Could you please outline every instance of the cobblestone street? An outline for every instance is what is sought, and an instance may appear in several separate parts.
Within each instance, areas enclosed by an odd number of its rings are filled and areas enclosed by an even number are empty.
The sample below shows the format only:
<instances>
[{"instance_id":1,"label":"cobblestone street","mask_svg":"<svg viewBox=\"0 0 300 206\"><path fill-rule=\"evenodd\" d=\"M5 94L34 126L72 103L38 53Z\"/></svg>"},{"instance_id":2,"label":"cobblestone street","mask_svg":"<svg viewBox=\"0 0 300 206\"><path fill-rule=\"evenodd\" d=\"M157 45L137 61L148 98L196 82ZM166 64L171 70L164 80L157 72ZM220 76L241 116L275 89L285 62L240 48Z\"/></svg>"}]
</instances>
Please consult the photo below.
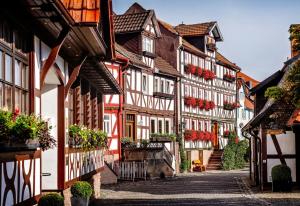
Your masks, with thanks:
<instances>
[{"instance_id":1,"label":"cobblestone street","mask_svg":"<svg viewBox=\"0 0 300 206\"><path fill-rule=\"evenodd\" d=\"M231 172L215 171L203 173L182 174L172 179L147 181L129 182L123 182L113 186L102 186L102 199L95 202L95 205L146 205L156 205L154 206L173 205L220 205L270 205L269 203L262 199L257 198L250 190L245 183L248 173L247 171L235 171Z\"/></svg>"}]
</instances>

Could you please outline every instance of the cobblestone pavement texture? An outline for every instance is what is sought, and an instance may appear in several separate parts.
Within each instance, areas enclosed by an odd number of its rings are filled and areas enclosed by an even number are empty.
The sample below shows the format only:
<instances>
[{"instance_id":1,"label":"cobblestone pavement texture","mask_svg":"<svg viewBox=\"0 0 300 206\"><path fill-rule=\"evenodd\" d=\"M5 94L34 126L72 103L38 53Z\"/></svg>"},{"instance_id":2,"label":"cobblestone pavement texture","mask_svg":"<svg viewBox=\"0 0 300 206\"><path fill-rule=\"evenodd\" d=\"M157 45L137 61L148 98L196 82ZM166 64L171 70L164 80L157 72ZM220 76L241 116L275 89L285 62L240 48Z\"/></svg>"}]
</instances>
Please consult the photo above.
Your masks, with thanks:
<instances>
[{"instance_id":1,"label":"cobblestone pavement texture","mask_svg":"<svg viewBox=\"0 0 300 206\"><path fill-rule=\"evenodd\" d=\"M101 191L101 199L94 202L93 205L132 206L199 206L234 206L243 205L247 206L270 205L300 205L293 201L296 200L288 201L283 198L279 198L275 199L265 192L265 195L253 193L247 183L248 171L233 171L229 172L219 171L209 171L211 172L199 173L193 173L181 174L176 177L169 179L162 179L132 182L122 182L116 185L102 186Z\"/></svg>"}]
</instances>

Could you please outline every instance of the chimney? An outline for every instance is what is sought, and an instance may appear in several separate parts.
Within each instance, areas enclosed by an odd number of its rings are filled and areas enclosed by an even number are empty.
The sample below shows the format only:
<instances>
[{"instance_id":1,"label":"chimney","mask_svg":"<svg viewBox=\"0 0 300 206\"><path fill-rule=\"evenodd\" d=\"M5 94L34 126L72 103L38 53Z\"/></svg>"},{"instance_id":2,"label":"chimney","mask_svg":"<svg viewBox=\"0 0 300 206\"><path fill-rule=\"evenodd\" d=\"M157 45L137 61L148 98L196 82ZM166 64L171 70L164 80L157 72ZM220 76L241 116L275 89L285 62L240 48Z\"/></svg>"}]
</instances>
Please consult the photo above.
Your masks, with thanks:
<instances>
[{"instance_id":1,"label":"chimney","mask_svg":"<svg viewBox=\"0 0 300 206\"><path fill-rule=\"evenodd\" d=\"M289 31L290 33L291 51L291 58L292 58L300 54L300 24L293 24L290 27Z\"/></svg>"}]
</instances>

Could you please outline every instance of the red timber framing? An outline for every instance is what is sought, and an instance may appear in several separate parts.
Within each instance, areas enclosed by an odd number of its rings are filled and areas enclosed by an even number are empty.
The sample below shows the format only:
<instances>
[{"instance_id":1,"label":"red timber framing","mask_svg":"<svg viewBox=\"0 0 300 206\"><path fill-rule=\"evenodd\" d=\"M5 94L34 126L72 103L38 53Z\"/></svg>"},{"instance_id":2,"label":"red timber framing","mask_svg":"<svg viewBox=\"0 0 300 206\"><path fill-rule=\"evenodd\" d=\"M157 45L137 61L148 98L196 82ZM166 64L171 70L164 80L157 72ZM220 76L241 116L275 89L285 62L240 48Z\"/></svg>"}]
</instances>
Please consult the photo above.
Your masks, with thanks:
<instances>
[{"instance_id":1,"label":"red timber framing","mask_svg":"<svg viewBox=\"0 0 300 206\"><path fill-rule=\"evenodd\" d=\"M41 74L40 81L41 88L43 87L46 76L50 69L53 65L57 57L59 52L60 52L61 46L63 45L64 41L66 38L70 30L70 28L68 27L64 27L66 28L63 28L58 37L54 46L54 47L51 48L51 51L44 65L41 70Z\"/></svg>"},{"instance_id":2,"label":"red timber framing","mask_svg":"<svg viewBox=\"0 0 300 206\"><path fill-rule=\"evenodd\" d=\"M123 137L123 115L124 117L123 110L123 103L124 99L123 95L118 95L117 100L118 98L118 102L113 102L113 97L116 101L115 95L106 95L105 97L104 110L104 114L108 114L112 116L115 116L116 120L114 123L110 120L112 122L111 129L111 135L108 142L108 148L110 148L112 144L113 139L118 142L118 148L116 149L109 150L107 154L112 155L117 155L121 158L121 137ZM115 60L108 63L107 66L108 68L114 76L121 87L122 90L123 88L123 72L128 66L129 60L117 54Z\"/></svg>"}]
</instances>

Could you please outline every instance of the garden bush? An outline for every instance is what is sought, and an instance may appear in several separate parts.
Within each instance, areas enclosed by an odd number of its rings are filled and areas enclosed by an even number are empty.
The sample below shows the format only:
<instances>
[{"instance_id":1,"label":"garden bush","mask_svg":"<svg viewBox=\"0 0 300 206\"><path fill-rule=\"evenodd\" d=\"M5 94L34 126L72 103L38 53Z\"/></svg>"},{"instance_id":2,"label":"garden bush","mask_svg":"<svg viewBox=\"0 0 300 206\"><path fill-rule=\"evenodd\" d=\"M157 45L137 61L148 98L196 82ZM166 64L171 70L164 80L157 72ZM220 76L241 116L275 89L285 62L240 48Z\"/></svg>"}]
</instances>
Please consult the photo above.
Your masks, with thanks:
<instances>
[{"instance_id":1,"label":"garden bush","mask_svg":"<svg viewBox=\"0 0 300 206\"><path fill-rule=\"evenodd\" d=\"M290 191L292 186L292 182L291 171L289 167L281 164L282 165L277 165L273 167L271 172L272 178L272 188L273 192L275 192L282 191L282 192L286 191Z\"/></svg>"},{"instance_id":2,"label":"garden bush","mask_svg":"<svg viewBox=\"0 0 300 206\"><path fill-rule=\"evenodd\" d=\"M79 181L75 183L71 186L71 193L73 197L83 198L85 199L89 199L93 192L92 186L87 182L85 181Z\"/></svg>"},{"instance_id":3,"label":"garden bush","mask_svg":"<svg viewBox=\"0 0 300 206\"><path fill-rule=\"evenodd\" d=\"M245 155L247 152L248 146L248 142L247 140L243 140L237 143L236 143L232 141L228 143L228 144L224 149L222 163L222 168L225 170L239 169L244 167L246 161L245 160Z\"/></svg>"},{"instance_id":4,"label":"garden bush","mask_svg":"<svg viewBox=\"0 0 300 206\"><path fill-rule=\"evenodd\" d=\"M38 203L38 206L64 206L64 200L63 196L59 195L61 194L55 193L48 193L50 194L43 195L40 199Z\"/></svg>"}]
</instances>

